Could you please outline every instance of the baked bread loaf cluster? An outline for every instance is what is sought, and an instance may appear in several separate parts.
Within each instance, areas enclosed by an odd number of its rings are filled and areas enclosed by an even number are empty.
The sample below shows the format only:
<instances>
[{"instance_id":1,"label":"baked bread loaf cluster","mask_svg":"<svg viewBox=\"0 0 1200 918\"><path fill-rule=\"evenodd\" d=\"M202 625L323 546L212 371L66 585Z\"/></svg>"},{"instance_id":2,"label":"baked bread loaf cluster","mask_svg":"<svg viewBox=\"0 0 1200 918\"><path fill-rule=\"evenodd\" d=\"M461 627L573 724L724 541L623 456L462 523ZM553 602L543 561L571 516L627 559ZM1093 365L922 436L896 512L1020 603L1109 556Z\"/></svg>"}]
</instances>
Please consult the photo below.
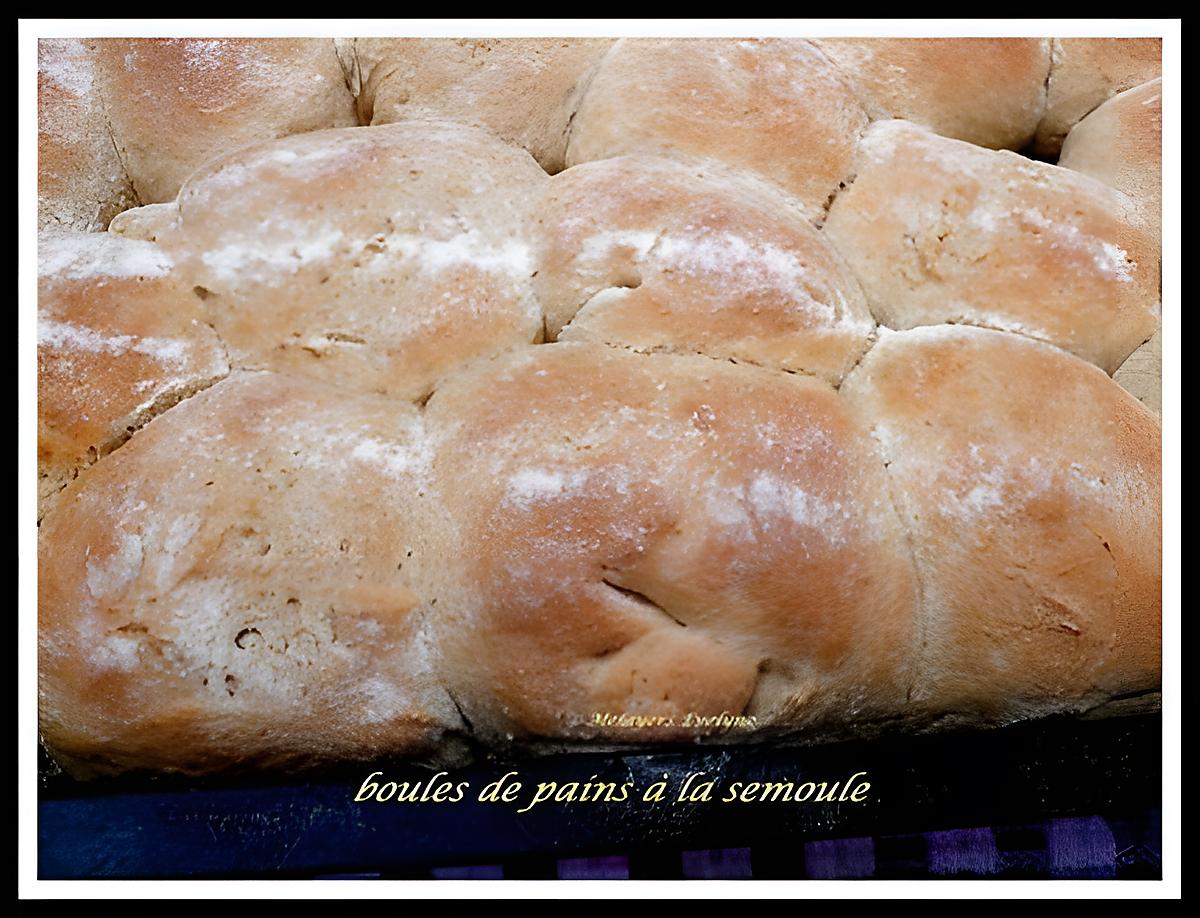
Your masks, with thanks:
<instances>
[{"instance_id":1,"label":"baked bread loaf cluster","mask_svg":"<svg viewBox=\"0 0 1200 918\"><path fill-rule=\"evenodd\" d=\"M1145 40L913 39L375 39L44 40L39 71L39 685L42 740L72 774L284 768L397 755L443 760L510 742L555 746L829 737L1007 722L1154 693L1160 684L1161 561L1158 378L1161 219L1159 43Z\"/></svg>"}]
</instances>

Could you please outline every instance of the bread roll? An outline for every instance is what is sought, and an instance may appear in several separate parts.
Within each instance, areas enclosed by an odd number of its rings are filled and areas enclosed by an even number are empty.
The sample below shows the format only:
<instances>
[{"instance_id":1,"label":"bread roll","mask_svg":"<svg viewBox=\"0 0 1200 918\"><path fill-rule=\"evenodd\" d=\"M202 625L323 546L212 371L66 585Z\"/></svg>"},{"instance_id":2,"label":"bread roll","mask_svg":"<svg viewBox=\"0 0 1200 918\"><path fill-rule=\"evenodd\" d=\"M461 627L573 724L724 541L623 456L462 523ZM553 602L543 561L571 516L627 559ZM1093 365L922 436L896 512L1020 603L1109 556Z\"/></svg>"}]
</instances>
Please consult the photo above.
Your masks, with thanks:
<instances>
[{"instance_id":1,"label":"bread roll","mask_svg":"<svg viewBox=\"0 0 1200 918\"><path fill-rule=\"evenodd\" d=\"M630 153L645 152L711 157L768 177L798 199L808 217L818 220L830 195L848 175L854 144L868 117L841 75L810 42L796 39L622 39L602 59L571 124L567 154L568 165Z\"/></svg>"},{"instance_id":2,"label":"bread roll","mask_svg":"<svg viewBox=\"0 0 1200 918\"><path fill-rule=\"evenodd\" d=\"M1158 326L1159 259L1157 243L1126 196L1075 172L936 136L903 121L876 122L866 133L855 164L856 178L832 205L824 232L857 274L876 318L892 329L949 322L984 326L1022 333L1061 346L1112 373Z\"/></svg>"},{"instance_id":3,"label":"bread roll","mask_svg":"<svg viewBox=\"0 0 1200 918\"><path fill-rule=\"evenodd\" d=\"M1116 93L1161 76L1162 38L1066 38L1054 39L1045 113L1038 128L1034 149L1040 156L1056 157L1070 129L1090 112Z\"/></svg>"},{"instance_id":4,"label":"bread roll","mask_svg":"<svg viewBox=\"0 0 1200 918\"><path fill-rule=\"evenodd\" d=\"M196 288L235 365L304 374L358 391L376 391L414 399L426 396L440 376L461 361L539 338L542 318L532 292L530 207L547 177L528 154L478 129L449 123L407 122L401 124L313 133L250 147L210 164L191 178L179 196L178 217L157 236Z\"/></svg>"},{"instance_id":5,"label":"bread roll","mask_svg":"<svg viewBox=\"0 0 1200 918\"><path fill-rule=\"evenodd\" d=\"M1021 337L988 330L942 326L884 335L840 390L880 444L914 554L922 598L919 674L911 699L914 705L973 722L1006 720L1092 705L1107 697L1158 688L1161 628L1161 429L1156 418L1096 368L1051 347Z\"/></svg>"},{"instance_id":6,"label":"bread roll","mask_svg":"<svg viewBox=\"0 0 1200 918\"><path fill-rule=\"evenodd\" d=\"M538 213L540 248L536 290L545 313L548 339L605 341L639 350L696 353L817 375L836 383L864 350L874 324L856 280L816 230L768 184L715 164L678 162L643 154L578 165L553 178Z\"/></svg>"},{"instance_id":7,"label":"bread roll","mask_svg":"<svg viewBox=\"0 0 1200 918\"><path fill-rule=\"evenodd\" d=\"M349 55L353 85L358 85L357 104L362 123L381 124L417 118L458 121L490 128L502 138L526 148L547 171L554 173L563 169L567 138L567 128L590 71L613 42L609 39L544 39L358 38L350 42Z\"/></svg>"},{"instance_id":8,"label":"bread roll","mask_svg":"<svg viewBox=\"0 0 1200 918\"><path fill-rule=\"evenodd\" d=\"M94 55L84 43L76 39L41 39L38 43L38 229L93 231L104 229L115 214L136 203L133 188L114 147L104 108L96 85Z\"/></svg>"},{"instance_id":9,"label":"bread roll","mask_svg":"<svg viewBox=\"0 0 1200 918\"><path fill-rule=\"evenodd\" d=\"M1063 145L1059 165L1087 174L1127 194L1138 206L1138 210L1157 238L1161 241L1162 201L1161 150L1162 118L1162 81L1157 79L1118 94L1093 111L1072 129Z\"/></svg>"},{"instance_id":10,"label":"bread roll","mask_svg":"<svg viewBox=\"0 0 1200 918\"><path fill-rule=\"evenodd\" d=\"M1130 355L1113 376L1114 380L1156 414L1161 416L1162 407L1161 330Z\"/></svg>"},{"instance_id":11,"label":"bread roll","mask_svg":"<svg viewBox=\"0 0 1200 918\"><path fill-rule=\"evenodd\" d=\"M903 118L922 125L939 134L992 148L1021 149L1033 138L1045 107L1045 87L1050 65L1050 40L1033 38L870 38L820 38L814 42L839 67L873 119Z\"/></svg>"},{"instance_id":12,"label":"bread roll","mask_svg":"<svg viewBox=\"0 0 1200 918\"><path fill-rule=\"evenodd\" d=\"M39 520L54 495L84 469L117 447L151 418L227 374L228 367L222 346L203 319L194 295L181 284L168 258L152 245L103 233L46 233L38 239L38 436Z\"/></svg>"},{"instance_id":13,"label":"bread roll","mask_svg":"<svg viewBox=\"0 0 1200 918\"><path fill-rule=\"evenodd\" d=\"M758 718L762 730L837 725L850 711L860 727L901 707L911 676L915 591L909 557L873 444L848 416L834 389L820 381L700 357L644 356L588 343L565 342L523 349L455 376L428 403L428 423L447 432L435 460L435 482L468 550L450 559L452 592L438 602L437 639L445 654L447 680L478 736L495 741L504 736L644 740L695 737L713 730L685 724L686 715L744 714ZM595 713L674 717L676 723L644 729L596 725Z\"/></svg>"},{"instance_id":14,"label":"bread roll","mask_svg":"<svg viewBox=\"0 0 1200 918\"><path fill-rule=\"evenodd\" d=\"M310 131L358 124L353 101L331 40L311 38L269 38L163 39L93 39L101 91L105 99L113 136L141 204L173 200L186 178L206 161L254 142Z\"/></svg>"},{"instance_id":15,"label":"bread roll","mask_svg":"<svg viewBox=\"0 0 1200 918\"><path fill-rule=\"evenodd\" d=\"M392 400L347 394L296 378L240 372L164 414L68 490L41 526L39 695L43 738L75 775L87 775L132 769L201 773L234 768L275 768L445 749L445 732L461 727L454 706L434 676L436 652L429 642L429 608L421 583L421 568L438 562L436 515L421 508L430 455L418 413Z\"/></svg>"}]
</instances>

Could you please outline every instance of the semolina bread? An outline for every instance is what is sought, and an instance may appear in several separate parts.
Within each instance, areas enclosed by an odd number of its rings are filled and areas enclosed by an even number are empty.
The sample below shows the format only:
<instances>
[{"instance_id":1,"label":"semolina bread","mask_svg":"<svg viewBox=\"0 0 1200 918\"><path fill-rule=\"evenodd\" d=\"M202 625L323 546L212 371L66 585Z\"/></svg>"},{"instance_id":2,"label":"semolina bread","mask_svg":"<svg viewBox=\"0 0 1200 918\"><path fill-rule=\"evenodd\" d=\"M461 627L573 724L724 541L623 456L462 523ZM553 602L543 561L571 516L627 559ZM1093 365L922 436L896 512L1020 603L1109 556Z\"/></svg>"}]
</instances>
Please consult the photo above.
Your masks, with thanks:
<instances>
[{"instance_id":1,"label":"semolina bread","mask_svg":"<svg viewBox=\"0 0 1200 918\"><path fill-rule=\"evenodd\" d=\"M826 235L853 268L880 323L896 329L943 323L973 324L1028 335L1065 348L1111 373L1157 328L1159 311L1159 246L1129 197L1087 176L1003 151L992 151L934 135L901 120L873 123L859 148L854 182L835 200L825 227Z\"/></svg>"},{"instance_id":2,"label":"semolina bread","mask_svg":"<svg viewBox=\"0 0 1200 918\"><path fill-rule=\"evenodd\" d=\"M1087 115L1115 94L1162 75L1162 38L1120 38L1078 37L1053 39L1051 65L1047 85L1046 107L1033 144L1034 151L1045 157L1057 156L1069 131Z\"/></svg>"},{"instance_id":3,"label":"semolina bread","mask_svg":"<svg viewBox=\"0 0 1200 918\"><path fill-rule=\"evenodd\" d=\"M841 69L858 94L871 118L877 120L900 118L916 123L942 135L991 148L1018 150L1024 148L1033 137L1044 112L1051 43L1048 39L1025 38L818 38L814 43Z\"/></svg>"},{"instance_id":4,"label":"semolina bread","mask_svg":"<svg viewBox=\"0 0 1200 918\"><path fill-rule=\"evenodd\" d=\"M140 204L160 203L173 199L188 176L208 160L251 143L321 129L357 125L354 104L331 39L304 38L228 38L194 39L133 38L90 40L96 59L97 79L112 130L112 140L125 165Z\"/></svg>"},{"instance_id":5,"label":"semolina bread","mask_svg":"<svg viewBox=\"0 0 1200 918\"><path fill-rule=\"evenodd\" d=\"M1156 44L1032 39L100 39L42 45L39 198L39 719L44 746L73 776L294 770L400 756L442 764L507 750L776 741L813 742L1113 710L1113 701L1155 699L1161 672L1160 88L1147 69ZM1070 129L1059 166L1019 155L1040 127L1042 139Z\"/></svg>"},{"instance_id":6,"label":"semolina bread","mask_svg":"<svg viewBox=\"0 0 1200 918\"><path fill-rule=\"evenodd\" d=\"M1118 94L1093 111L1073 128L1064 142L1059 165L1091 176L1125 193L1137 206L1139 211L1157 238L1161 238L1162 204L1161 156L1162 150L1162 81L1157 79Z\"/></svg>"},{"instance_id":7,"label":"semolina bread","mask_svg":"<svg viewBox=\"0 0 1200 918\"><path fill-rule=\"evenodd\" d=\"M680 154L712 159L765 176L797 199L806 216L817 221L830 195L848 174L854 146L869 118L843 76L812 43L798 39L733 40L729 39L620 39L600 61L571 123L566 158L568 166L630 153Z\"/></svg>"}]
</instances>

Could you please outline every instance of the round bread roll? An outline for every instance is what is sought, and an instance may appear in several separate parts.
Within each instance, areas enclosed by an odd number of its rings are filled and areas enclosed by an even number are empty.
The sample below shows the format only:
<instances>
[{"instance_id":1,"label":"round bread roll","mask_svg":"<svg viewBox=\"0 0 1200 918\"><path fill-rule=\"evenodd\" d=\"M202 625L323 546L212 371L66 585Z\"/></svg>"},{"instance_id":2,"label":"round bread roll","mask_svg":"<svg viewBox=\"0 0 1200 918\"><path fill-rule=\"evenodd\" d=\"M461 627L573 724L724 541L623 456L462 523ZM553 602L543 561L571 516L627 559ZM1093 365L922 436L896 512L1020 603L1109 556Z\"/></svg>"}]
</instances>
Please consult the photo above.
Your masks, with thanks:
<instances>
[{"instance_id":1,"label":"round bread roll","mask_svg":"<svg viewBox=\"0 0 1200 918\"><path fill-rule=\"evenodd\" d=\"M922 594L920 675L912 699L914 705L975 722L1036 716L1052 710L1082 709L1112 696L1158 688L1161 626L1161 429L1156 418L1096 368L1040 342L989 330L943 326L884 334L840 390L880 444L914 554Z\"/></svg>"},{"instance_id":2,"label":"round bread roll","mask_svg":"<svg viewBox=\"0 0 1200 918\"><path fill-rule=\"evenodd\" d=\"M438 605L437 634L452 691L479 736L663 739L703 736L713 728L687 724L687 717L754 716L762 729L839 724L850 711L859 728L899 709L909 687L915 593L911 563L872 443L848 416L834 389L819 381L700 357L644 356L589 343L564 342L523 349L455 376L428 403L428 423L445 432L434 466L438 489L469 550L452 559L454 590ZM673 718L645 729L596 725L598 712Z\"/></svg>"},{"instance_id":3,"label":"round bread roll","mask_svg":"<svg viewBox=\"0 0 1200 918\"><path fill-rule=\"evenodd\" d=\"M1019 332L1063 347L1112 373L1159 325L1159 260L1157 243L1126 196L1086 176L1003 151L995 152L937 136L901 120L872 124L857 155L855 181L836 198L824 228L827 236L855 271L877 319L893 329L952 322Z\"/></svg>"},{"instance_id":4,"label":"round bread roll","mask_svg":"<svg viewBox=\"0 0 1200 918\"><path fill-rule=\"evenodd\" d=\"M1137 205L1142 217L1161 242L1162 202L1161 149L1162 119L1162 80L1157 79L1116 95L1095 110L1072 128L1063 145L1059 165L1087 174L1127 194Z\"/></svg>"},{"instance_id":5,"label":"round bread roll","mask_svg":"<svg viewBox=\"0 0 1200 918\"><path fill-rule=\"evenodd\" d=\"M431 454L417 411L378 396L354 396L303 380L240 371L157 419L65 493L40 529L39 685L42 736L76 775L135 769L197 773L248 767L282 767L436 750L462 724L435 676L436 654L429 642L429 606L423 599L421 568L438 561L436 515L421 507Z\"/></svg>"},{"instance_id":6,"label":"round bread roll","mask_svg":"<svg viewBox=\"0 0 1200 918\"><path fill-rule=\"evenodd\" d=\"M1161 328L1150 339L1131 354L1113 376L1114 380L1156 414L1161 416L1162 409Z\"/></svg>"},{"instance_id":7,"label":"round bread roll","mask_svg":"<svg viewBox=\"0 0 1200 918\"><path fill-rule=\"evenodd\" d=\"M413 399L425 397L441 375L461 361L539 339L543 322L532 291L530 208L547 177L525 151L502 143L480 129L450 123L410 122L386 126L317 132L250 147L210 164L191 178L180 194L176 219L155 235L196 289L236 366L301 373L356 390L376 391Z\"/></svg>"},{"instance_id":8,"label":"round bread roll","mask_svg":"<svg viewBox=\"0 0 1200 918\"><path fill-rule=\"evenodd\" d=\"M114 147L105 111L96 86L94 53L79 39L41 39L38 43L38 229L57 229L90 232L104 229L118 212L136 203L133 188Z\"/></svg>"},{"instance_id":9,"label":"round bread roll","mask_svg":"<svg viewBox=\"0 0 1200 918\"><path fill-rule=\"evenodd\" d=\"M141 203L159 203L173 199L188 176L207 160L251 143L319 129L357 125L354 103L331 40L311 38L161 39L93 39L101 92L105 98L113 138Z\"/></svg>"},{"instance_id":10,"label":"round bread roll","mask_svg":"<svg viewBox=\"0 0 1200 918\"><path fill-rule=\"evenodd\" d=\"M854 143L867 122L867 115L840 74L810 42L796 39L733 40L729 39L622 39L603 57L571 123L567 153L568 165L637 152L692 155L719 159L732 166L752 170L776 182L801 202L807 217L816 220L839 183L849 175Z\"/></svg>"},{"instance_id":11,"label":"round bread roll","mask_svg":"<svg viewBox=\"0 0 1200 918\"><path fill-rule=\"evenodd\" d=\"M821 38L813 41L839 67L873 119L900 118L913 121L943 135L992 148L1021 149L1032 139L1043 114L1046 81L1050 65L1050 40L1032 38L873 38Z\"/></svg>"},{"instance_id":12,"label":"round bread roll","mask_svg":"<svg viewBox=\"0 0 1200 918\"><path fill-rule=\"evenodd\" d=\"M811 374L836 382L865 349L875 324L853 275L815 229L768 184L711 163L686 163L645 155L634 155L578 165L554 177L538 213L540 245L536 289L546 316L546 338L612 343L645 352L696 353Z\"/></svg>"},{"instance_id":13,"label":"round bread roll","mask_svg":"<svg viewBox=\"0 0 1200 918\"><path fill-rule=\"evenodd\" d=\"M152 417L227 374L228 367L222 346L204 322L195 297L179 281L167 256L150 244L101 233L47 233L38 238L38 496L40 520L53 496L84 469L116 448Z\"/></svg>"},{"instance_id":14,"label":"round bread roll","mask_svg":"<svg viewBox=\"0 0 1200 918\"><path fill-rule=\"evenodd\" d=\"M1069 131L1086 115L1116 93L1161 76L1162 64L1162 38L1054 38L1045 112L1037 131L1033 150L1045 157L1053 157L1058 154Z\"/></svg>"},{"instance_id":15,"label":"round bread roll","mask_svg":"<svg viewBox=\"0 0 1200 918\"><path fill-rule=\"evenodd\" d=\"M357 103L362 123L381 124L417 118L460 121L489 128L503 138L526 148L549 173L563 169L569 124L589 72L612 43L611 39L543 39L357 38L348 43L353 85L358 86Z\"/></svg>"}]
</instances>

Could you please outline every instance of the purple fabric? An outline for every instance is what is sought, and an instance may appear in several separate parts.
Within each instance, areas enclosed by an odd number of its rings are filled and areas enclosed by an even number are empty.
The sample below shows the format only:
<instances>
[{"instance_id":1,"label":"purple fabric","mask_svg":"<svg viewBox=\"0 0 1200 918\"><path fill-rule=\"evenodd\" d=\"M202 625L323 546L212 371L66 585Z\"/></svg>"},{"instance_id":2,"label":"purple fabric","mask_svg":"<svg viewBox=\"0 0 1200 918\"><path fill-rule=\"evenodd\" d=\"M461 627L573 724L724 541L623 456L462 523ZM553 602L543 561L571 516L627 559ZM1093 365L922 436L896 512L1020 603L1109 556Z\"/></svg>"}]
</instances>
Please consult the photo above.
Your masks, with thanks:
<instances>
[{"instance_id":1,"label":"purple fabric","mask_svg":"<svg viewBox=\"0 0 1200 918\"><path fill-rule=\"evenodd\" d=\"M688 851L682 852L682 876L687 879L743 879L752 878L753 874L751 863L750 849L746 848Z\"/></svg>"},{"instance_id":2,"label":"purple fabric","mask_svg":"<svg viewBox=\"0 0 1200 918\"><path fill-rule=\"evenodd\" d=\"M872 838L852 838L809 842L803 847L807 875L814 879L847 879L871 877L875 871L875 857L874 842Z\"/></svg>"},{"instance_id":3,"label":"purple fabric","mask_svg":"<svg viewBox=\"0 0 1200 918\"><path fill-rule=\"evenodd\" d=\"M629 879L629 863L628 858L621 856L565 859L558 862L557 873L559 879Z\"/></svg>"},{"instance_id":4,"label":"purple fabric","mask_svg":"<svg viewBox=\"0 0 1200 918\"><path fill-rule=\"evenodd\" d=\"M1055 819L1049 822L1047 829L1046 846L1049 857L1050 871L1054 877L1066 879L1100 879L1115 877L1116 853L1113 836L1105 820L1100 817Z\"/></svg>"},{"instance_id":5,"label":"purple fabric","mask_svg":"<svg viewBox=\"0 0 1200 918\"><path fill-rule=\"evenodd\" d=\"M906 877L957 878L1033 876L1066 879L1153 878L1160 865L1160 813L1156 812L1107 820L1101 817L1061 818L1020 826L967 828L907 835L822 840L759 851L763 876L781 875L819 879L854 879ZM707 879L753 879L755 857L749 848L667 851L650 855L621 855L566 858L545 864L546 878L619 880L662 873L664 878ZM501 864L435 868L430 874L437 879L503 879L507 872ZM517 876L526 876L529 866L514 861ZM329 875L321 878L359 878L367 874Z\"/></svg>"},{"instance_id":6,"label":"purple fabric","mask_svg":"<svg viewBox=\"0 0 1200 918\"><path fill-rule=\"evenodd\" d=\"M930 873L939 876L987 876L999 872L1002 866L993 831L989 828L977 828L929 833L927 837L928 845L928 863Z\"/></svg>"}]
</instances>

